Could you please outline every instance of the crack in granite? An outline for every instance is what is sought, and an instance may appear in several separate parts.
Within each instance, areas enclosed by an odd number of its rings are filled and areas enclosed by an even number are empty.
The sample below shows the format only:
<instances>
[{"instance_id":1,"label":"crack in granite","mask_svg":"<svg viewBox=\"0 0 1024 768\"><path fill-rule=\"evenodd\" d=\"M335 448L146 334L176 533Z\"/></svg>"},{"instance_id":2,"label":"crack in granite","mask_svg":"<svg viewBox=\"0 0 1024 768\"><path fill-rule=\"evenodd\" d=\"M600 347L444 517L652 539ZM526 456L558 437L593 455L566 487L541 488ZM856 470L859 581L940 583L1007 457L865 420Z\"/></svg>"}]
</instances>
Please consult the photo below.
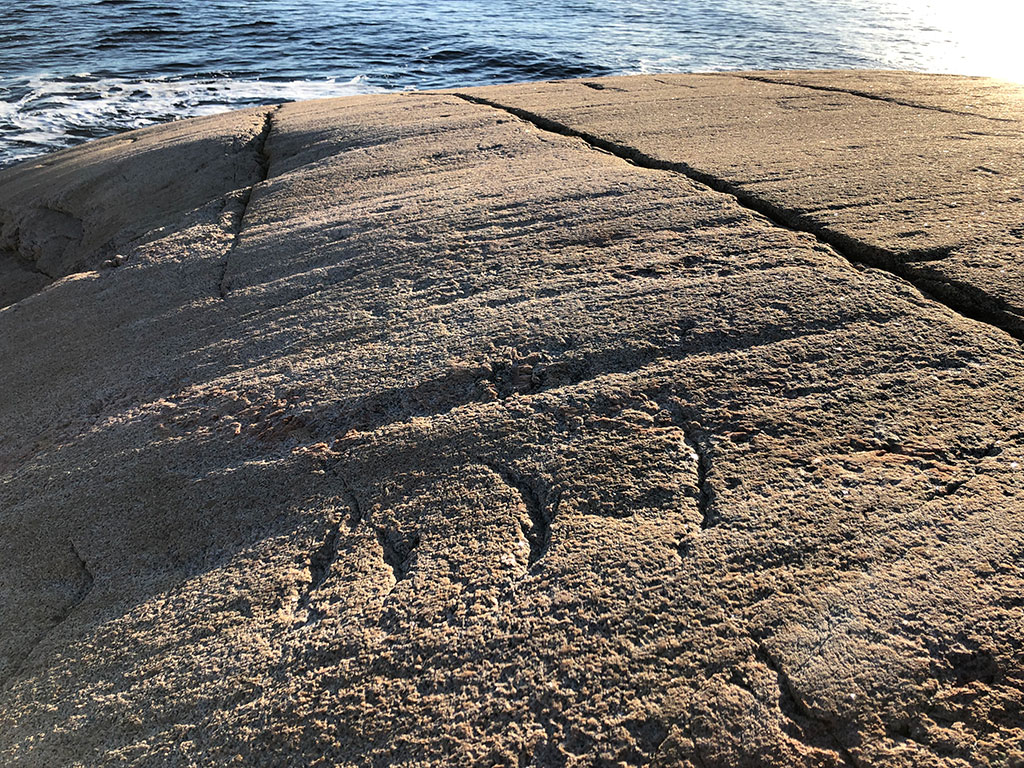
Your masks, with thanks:
<instances>
[{"instance_id":1,"label":"crack in granite","mask_svg":"<svg viewBox=\"0 0 1024 768\"><path fill-rule=\"evenodd\" d=\"M268 179L271 160L267 147L268 141L274 128L274 115L280 110L281 104L266 112L261 132L254 139L256 153L259 172L259 177L256 182L244 190L241 194L239 202L241 210L238 216L232 241L223 262L218 287L220 298L225 300L229 291L228 278L228 272L231 255L239 246L253 193L257 187Z\"/></svg>"},{"instance_id":2,"label":"crack in granite","mask_svg":"<svg viewBox=\"0 0 1024 768\"><path fill-rule=\"evenodd\" d=\"M30 659L37 649L51 634L55 630L69 618L74 611L90 594L95 584L95 577L72 540L69 544L76 561L79 571L83 576L83 583L66 606L62 608L54 619L54 623L39 635L32 643L28 650L22 655L13 671L0 682L0 688L7 689L10 684L24 673Z\"/></svg>"},{"instance_id":3,"label":"crack in granite","mask_svg":"<svg viewBox=\"0 0 1024 768\"><path fill-rule=\"evenodd\" d=\"M779 206L752 194L741 186L682 162L661 160L645 153L634 147L578 130L533 112L469 94L455 93L458 97L469 103L487 107L513 115L543 131L580 139L597 151L612 154L638 167L678 173L714 191L730 196L738 205L759 215L773 225L791 232L807 234L817 239L821 246L856 266L866 266L884 271L910 284L925 297L964 317L996 328L1019 340L1024 340L1024 318L1019 310L1005 301L973 285L914 268L919 262L906 262L893 252L835 231L809 220L803 212Z\"/></svg>"},{"instance_id":4,"label":"crack in granite","mask_svg":"<svg viewBox=\"0 0 1024 768\"><path fill-rule=\"evenodd\" d=\"M894 97L875 94L870 92L836 86L829 86L810 84L755 75L744 75L729 73L725 76L757 82L803 88L817 91L843 93L857 97L911 108L938 112L960 116L983 119L995 122L1012 123L1018 122L1010 118L993 117L988 115L943 107L906 101Z\"/></svg>"}]
</instances>

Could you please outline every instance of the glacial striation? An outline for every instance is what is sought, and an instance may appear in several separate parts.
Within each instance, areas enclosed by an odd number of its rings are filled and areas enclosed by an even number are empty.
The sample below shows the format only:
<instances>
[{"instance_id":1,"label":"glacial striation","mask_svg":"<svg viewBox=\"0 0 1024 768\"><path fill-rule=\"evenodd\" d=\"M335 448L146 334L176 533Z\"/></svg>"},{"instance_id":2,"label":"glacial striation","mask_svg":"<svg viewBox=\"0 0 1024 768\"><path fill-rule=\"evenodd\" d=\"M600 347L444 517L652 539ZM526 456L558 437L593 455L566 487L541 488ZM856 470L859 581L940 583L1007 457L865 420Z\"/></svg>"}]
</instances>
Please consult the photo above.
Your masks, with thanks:
<instances>
[{"instance_id":1,"label":"glacial striation","mask_svg":"<svg viewBox=\"0 0 1024 768\"><path fill-rule=\"evenodd\" d=\"M967 768L1024 765L1024 192L1024 88L991 80L885 72L767 72L615 78L357 97L280 105L146 128L0 171L0 761L6 766L754 766Z\"/></svg>"}]
</instances>

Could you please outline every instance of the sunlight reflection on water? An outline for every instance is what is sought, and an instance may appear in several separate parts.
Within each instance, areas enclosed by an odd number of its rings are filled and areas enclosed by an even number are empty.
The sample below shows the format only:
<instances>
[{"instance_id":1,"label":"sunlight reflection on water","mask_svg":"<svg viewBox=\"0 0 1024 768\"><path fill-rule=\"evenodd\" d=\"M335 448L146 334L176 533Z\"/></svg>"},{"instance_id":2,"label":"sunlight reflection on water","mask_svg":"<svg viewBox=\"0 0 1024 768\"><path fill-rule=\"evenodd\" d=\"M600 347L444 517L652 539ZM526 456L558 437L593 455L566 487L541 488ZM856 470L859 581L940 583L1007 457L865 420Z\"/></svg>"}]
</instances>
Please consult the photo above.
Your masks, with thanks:
<instances>
[{"instance_id":1,"label":"sunlight reflection on water","mask_svg":"<svg viewBox=\"0 0 1024 768\"><path fill-rule=\"evenodd\" d=\"M95 137L151 123L239 107L304 98L380 91L650 72L799 68L885 68L995 76L1024 82L1024 61L1017 38L1024 25L1022 4L992 0L668 0L409 0L400 3L368 0L18 0L0 14L0 165Z\"/></svg>"}]
</instances>

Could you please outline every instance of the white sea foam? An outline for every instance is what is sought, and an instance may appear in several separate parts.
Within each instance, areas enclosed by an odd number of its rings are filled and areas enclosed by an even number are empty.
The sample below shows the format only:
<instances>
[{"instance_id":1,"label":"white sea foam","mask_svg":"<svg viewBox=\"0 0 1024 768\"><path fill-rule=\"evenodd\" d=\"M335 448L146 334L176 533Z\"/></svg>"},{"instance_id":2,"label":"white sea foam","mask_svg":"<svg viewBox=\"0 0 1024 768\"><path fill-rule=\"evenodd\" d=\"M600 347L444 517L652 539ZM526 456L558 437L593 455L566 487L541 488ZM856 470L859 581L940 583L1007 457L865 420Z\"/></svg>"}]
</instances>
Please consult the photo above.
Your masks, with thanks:
<instances>
[{"instance_id":1,"label":"white sea foam","mask_svg":"<svg viewBox=\"0 0 1024 768\"><path fill-rule=\"evenodd\" d=\"M248 106L316 98L380 92L361 77L344 80L308 80L276 81L223 78L195 79L154 78L150 79L95 78L85 73L68 78L42 75L17 81L0 81L0 166L93 138L170 120L211 114Z\"/></svg>"}]
</instances>

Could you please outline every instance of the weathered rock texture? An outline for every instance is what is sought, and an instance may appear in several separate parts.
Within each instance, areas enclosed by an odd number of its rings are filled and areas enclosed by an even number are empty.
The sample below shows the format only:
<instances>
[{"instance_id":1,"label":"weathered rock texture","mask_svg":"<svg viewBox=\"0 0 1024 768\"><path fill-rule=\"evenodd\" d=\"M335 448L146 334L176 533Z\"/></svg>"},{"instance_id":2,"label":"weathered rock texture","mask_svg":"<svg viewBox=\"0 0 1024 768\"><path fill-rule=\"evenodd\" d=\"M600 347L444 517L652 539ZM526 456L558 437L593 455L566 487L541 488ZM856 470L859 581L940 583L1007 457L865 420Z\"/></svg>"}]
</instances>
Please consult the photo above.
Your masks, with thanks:
<instances>
[{"instance_id":1,"label":"weathered rock texture","mask_svg":"<svg viewBox=\"0 0 1024 768\"><path fill-rule=\"evenodd\" d=\"M469 97L506 109L549 130L572 133L645 166L677 171L728 194L786 227L811 232L858 261L895 272L965 314L1000 325L1021 339L1024 334L1024 87L999 81L896 73L763 72L742 74L607 80L481 89Z\"/></svg>"},{"instance_id":2,"label":"weathered rock texture","mask_svg":"<svg viewBox=\"0 0 1024 768\"><path fill-rule=\"evenodd\" d=\"M239 765L766 766L1018 766L1024 763L1024 352L1021 347L1024 93L991 81L881 73L765 73L616 79L311 102L190 121L96 142L0 173L3 244L0 429L0 761L6 766Z\"/></svg>"}]
</instances>

